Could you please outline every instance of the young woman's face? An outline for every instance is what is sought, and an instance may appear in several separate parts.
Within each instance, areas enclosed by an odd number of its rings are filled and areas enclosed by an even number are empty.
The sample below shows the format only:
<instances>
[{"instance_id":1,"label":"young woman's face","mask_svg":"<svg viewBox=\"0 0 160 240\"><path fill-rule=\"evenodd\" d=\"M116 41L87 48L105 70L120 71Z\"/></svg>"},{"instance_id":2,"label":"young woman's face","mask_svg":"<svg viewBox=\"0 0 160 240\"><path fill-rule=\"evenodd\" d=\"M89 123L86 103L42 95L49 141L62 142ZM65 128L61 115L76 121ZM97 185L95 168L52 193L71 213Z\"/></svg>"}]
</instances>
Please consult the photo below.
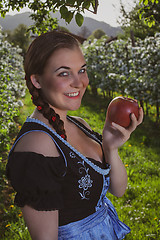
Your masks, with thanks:
<instances>
[{"instance_id":1,"label":"young woman's face","mask_svg":"<svg viewBox=\"0 0 160 240\"><path fill-rule=\"evenodd\" d=\"M49 104L58 110L68 111L69 110L75 110L80 107L81 101L87 86L89 82L86 70L86 63L80 48L76 47L72 49L65 48L56 50L50 58L45 68L44 73L39 80L43 93Z\"/></svg>"}]
</instances>

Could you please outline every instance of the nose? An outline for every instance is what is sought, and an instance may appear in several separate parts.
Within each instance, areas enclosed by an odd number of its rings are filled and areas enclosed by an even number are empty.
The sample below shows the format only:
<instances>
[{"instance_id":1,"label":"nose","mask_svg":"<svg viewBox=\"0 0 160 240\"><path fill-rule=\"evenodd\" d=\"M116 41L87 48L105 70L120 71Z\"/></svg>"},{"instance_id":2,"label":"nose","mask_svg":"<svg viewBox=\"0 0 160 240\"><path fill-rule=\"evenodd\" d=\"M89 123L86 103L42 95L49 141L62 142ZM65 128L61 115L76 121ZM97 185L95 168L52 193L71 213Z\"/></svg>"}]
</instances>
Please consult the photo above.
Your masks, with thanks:
<instances>
[{"instance_id":1,"label":"nose","mask_svg":"<svg viewBox=\"0 0 160 240\"><path fill-rule=\"evenodd\" d=\"M71 86L77 88L83 87L83 81L81 77L77 74L75 75L73 75L72 78Z\"/></svg>"}]
</instances>

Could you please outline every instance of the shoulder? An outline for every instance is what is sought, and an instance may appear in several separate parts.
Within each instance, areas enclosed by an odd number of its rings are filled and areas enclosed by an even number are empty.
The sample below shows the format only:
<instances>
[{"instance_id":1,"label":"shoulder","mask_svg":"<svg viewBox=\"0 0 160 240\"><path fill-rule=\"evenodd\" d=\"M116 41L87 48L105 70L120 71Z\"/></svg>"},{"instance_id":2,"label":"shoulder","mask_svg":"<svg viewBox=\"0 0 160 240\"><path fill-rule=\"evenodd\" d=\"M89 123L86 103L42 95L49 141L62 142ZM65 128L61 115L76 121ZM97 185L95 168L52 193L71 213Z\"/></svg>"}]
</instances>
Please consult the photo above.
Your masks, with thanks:
<instances>
[{"instance_id":1,"label":"shoulder","mask_svg":"<svg viewBox=\"0 0 160 240\"><path fill-rule=\"evenodd\" d=\"M41 131L37 131L35 132L30 132L24 135L18 142L15 147L14 152L35 152L41 154L42 154L45 156L49 156L54 157L59 156L59 153L57 149L55 144L52 139L47 133Z\"/></svg>"},{"instance_id":2,"label":"shoulder","mask_svg":"<svg viewBox=\"0 0 160 240\"><path fill-rule=\"evenodd\" d=\"M88 123L86 121L80 117L74 116L71 117L73 118L81 123L90 130L92 130Z\"/></svg>"}]
</instances>

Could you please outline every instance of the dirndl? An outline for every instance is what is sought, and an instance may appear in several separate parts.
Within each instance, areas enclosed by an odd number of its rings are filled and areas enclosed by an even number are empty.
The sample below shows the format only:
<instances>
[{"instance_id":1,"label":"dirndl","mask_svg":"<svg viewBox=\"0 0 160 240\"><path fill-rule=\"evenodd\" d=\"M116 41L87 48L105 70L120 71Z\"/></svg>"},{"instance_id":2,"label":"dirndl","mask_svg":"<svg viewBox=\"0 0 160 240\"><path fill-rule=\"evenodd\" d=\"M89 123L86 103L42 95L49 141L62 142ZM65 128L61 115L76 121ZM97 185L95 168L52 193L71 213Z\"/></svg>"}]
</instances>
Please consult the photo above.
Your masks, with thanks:
<instances>
[{"instance_id":1,"label":"dirndl","mask_svg":"<svg viewBox=\"0 0 160 240\"><path fill-rule=\"evenodd\" d=\"M81 220L67 224L67 225L60 226L58 232L58 240L119 240L124 239L125 235L129 233L130 232L130 228L125 224L118 219L118 216L114 207L110 201L106 196L103 200L103 204L102 205L96 212Z\"/></svg>"}]
</instances>

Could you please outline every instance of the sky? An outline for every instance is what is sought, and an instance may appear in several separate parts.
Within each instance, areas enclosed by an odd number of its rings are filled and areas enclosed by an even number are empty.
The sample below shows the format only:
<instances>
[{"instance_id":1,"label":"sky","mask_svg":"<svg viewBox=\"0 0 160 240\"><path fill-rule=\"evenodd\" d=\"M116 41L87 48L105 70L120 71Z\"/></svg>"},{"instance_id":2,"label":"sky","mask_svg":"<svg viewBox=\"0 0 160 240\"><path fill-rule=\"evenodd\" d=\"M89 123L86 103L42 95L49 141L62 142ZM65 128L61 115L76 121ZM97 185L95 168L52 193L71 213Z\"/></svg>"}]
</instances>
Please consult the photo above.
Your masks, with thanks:
<instances>
[{"instance_id":1,"label":"sky","mask_svg":"<svg viewBox=\"0 0 160 240\"><path fill-rule=\"evenodd\" d=\"M120 0L99 0L99 3L98 10L97 14L89 13L91 12L86 11L85 16L87 17L91 17L99 21L103 21L109 24L114 27L119 26L118 22L117 21L120 16L121 16L120 11ZM129 11L135 6L135 5L135 0L121 0L122 4L124 5L126 10ZM136 0L137 3L139 1L137 0Z\"/></svg>"},{"instance_id":2,"label":"sky","mask_svg":"<svg viewBox=\"0 0 160 240\"><path fill-rule=\"evenodd\" d=\"M90 13L89 11L85 11L84 17L90 17L96 20L105 22L109 24L114 27L120 26L119 25L119 23L117 21L119 17L120 15L121 17L120 10L120 1L122 1L123 5L124 5L126 10L129 11L131 10L134 5L135 7L135 1L138 2L138 0L99 0L99 3L98 10L97 14ZM27 7L26 9L25 7L20 13L27 11L28 11ZM10 12L8 13L12 15L17 13L16 11L14 12Z\"/></svg>"}]
</instances>

